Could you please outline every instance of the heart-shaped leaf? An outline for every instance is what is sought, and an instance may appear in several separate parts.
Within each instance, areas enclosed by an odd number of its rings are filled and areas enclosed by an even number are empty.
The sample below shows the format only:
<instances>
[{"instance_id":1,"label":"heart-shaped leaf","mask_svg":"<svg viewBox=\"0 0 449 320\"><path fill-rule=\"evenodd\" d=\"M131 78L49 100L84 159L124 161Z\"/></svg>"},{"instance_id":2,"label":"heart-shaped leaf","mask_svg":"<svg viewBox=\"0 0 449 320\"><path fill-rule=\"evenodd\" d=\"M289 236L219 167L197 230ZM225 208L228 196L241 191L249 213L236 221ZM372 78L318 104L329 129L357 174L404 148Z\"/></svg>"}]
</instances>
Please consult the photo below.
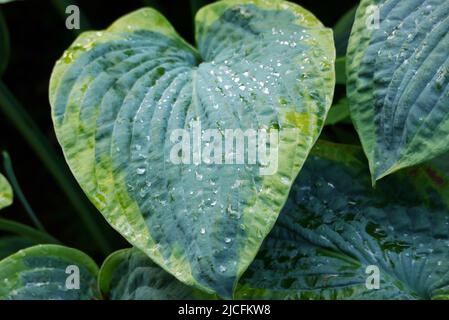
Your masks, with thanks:
<instances>
[{"instance_id":1,"label":"heart-shaped leaf","mask_svg":"<svg viewBox=\"0 0 449 320\"><path fill-rule=\"evenodd\" d=\"M106 259L101 268L99 274L99 286L104 296L111 300L182 300L205 299L211 299L214 297L206 294L199 290L184 284L152 262L150 258L141 251L137 249L132 248L117 251L112 254Z\"/></svg>"},{"instance_id":2,"label":"heart-shaped leaf","mask_svg":"<svg viewBox=\"0 0 449 320\"><path fill-rule=\"evenodd\" d=\"M449 134L449 18L449 2L445 0L416 0L410 1L388 0L363 0L358 10L348 49L347 68L348 80L347 87L352 117L356 126L370 163L370 167L374 181L403 168L421 163L443 153L449 149L447 138Z\"/></svg>"},{"instance_id":3,"label":"heart-shaped leaf","mask_svg":"<svg viewBox=\"0 0 449 320\"><path fill-rule=\"evenodd\" d=\"M40 245L22 250L0 261L0 300L83 300L96 299L100 298L97 287L97 280L98 268L93 260L83 253L77 250L56 245Z\"/></svg>"},{"instance_id":4,"label":"heart-shaped leaf","mask_svg":"<svg viewBox=\"0 0 449 320\"><path fill-rule=\"evenodd\" d=\"M0 175L0 209L2 209L11 205L13 201L13 192L11 187L9 183L5 177L1 174Z\"/></svg>"},{"instance_id":5,"label":"heart-shaped leaf","mask_svg":"<svg viewBox=\"0 0 449 320\"><path fill-rule=\"evenodd\" d=\"M289 199L272 231L265 241L258 255L241 280L241 285L237 291L237 298L274 299L427 299L449 298L449 156L442 158L416 168L408 169L379 183L378 187L373 190L362 150L356 147L319 143L306 163L292 189Z\"/></svg>"},{"instance_id":6,"label":"heart-shaped leaf","mask_svg":"<svg viewBox=\"0 0 449 320\"><path fill-rule=\"evenodd\" d=\"M120 19L104 32L88 32L79 37L56 65L51 79L50 96L56 132L72 171L86 193L112 226L159 265L185 283L230 298L238 279L252 261L261 243L272 227L288 195L290 187L321 130L332 99L335 78L334 69L335 55L331 30L324 28L316 18L299 6L282 1L252 0L230 0L215 3L199 11L196 20L198 51L181 39L163 16L151 9L142 9ZM260 154L257 161L244 151L229 150L222 152L224 143L234 147L233 132L261 152L268 147L274 156L269 163L278 169L269 172ZM279 138L266 143L262 132L279 133ZM245 139L241 133L249 130L258 133L258 139ZM176 149L181 135L183 144L192 148Z\"/></svg>"}]
</instances>

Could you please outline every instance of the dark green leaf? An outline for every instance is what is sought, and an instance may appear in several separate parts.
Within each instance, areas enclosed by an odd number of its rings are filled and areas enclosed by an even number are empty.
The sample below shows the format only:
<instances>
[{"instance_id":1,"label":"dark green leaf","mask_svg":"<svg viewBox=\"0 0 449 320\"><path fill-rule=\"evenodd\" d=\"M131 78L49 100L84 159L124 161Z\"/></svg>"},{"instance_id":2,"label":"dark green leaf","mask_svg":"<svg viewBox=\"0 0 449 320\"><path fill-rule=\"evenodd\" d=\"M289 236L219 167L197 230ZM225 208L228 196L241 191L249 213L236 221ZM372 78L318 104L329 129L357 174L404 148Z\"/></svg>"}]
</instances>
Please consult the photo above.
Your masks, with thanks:
<instances>
[{"instance_id":1,"label":"dark green leaf","mask_svg":"<svg viewBox=\"0 0 449 320\"><path fill-rule=\"evenodd\" d=\"M327 143L319 143L305 165L273 230L265 241L255 260L243 277L236 298L313 299L441 299L449 297L449 155L428 164L406 170L379 183L374 191L371 186L369 172L361 148ZM365 286L372 271L366 272L369 265L379 268L380 286L377 290Z\"/></svg>"},{"instance_id":2,"label":"dark green leaf","mask_svg":"<svg viewBox=\"0 0 449 320\"><path fill-rule=\"evenodd\" d=\"M1 260L14 253L22 249L35 245L36 243L26 238L21 237L17 236L6 236L0 238L0 260Z\"/></svg>"},{"instance_id":3,"label":"dark green leaf","mask_svg":"<svg viewBox=\"0 0 449 320\"><path fill-rule=\"evenodd\" d=\"M338 123L351 123L350 116L349 107L347 98L343 98L336 104L331 107L330 111L326 120L326 125L334 125Z\"/></svg>"},{"instance_id":4,"label":"dark green leaf","mask_svg":"<svg viewBox=\"0 0 449 320\"><path fill-rule=\"evenodd\" d=\"M346 55L348 43L355 17L357 6L355 6L344 15L340 19L334 27L333 27L336 50L337 57L343 57Z\"/></svg>"}]
</instances>

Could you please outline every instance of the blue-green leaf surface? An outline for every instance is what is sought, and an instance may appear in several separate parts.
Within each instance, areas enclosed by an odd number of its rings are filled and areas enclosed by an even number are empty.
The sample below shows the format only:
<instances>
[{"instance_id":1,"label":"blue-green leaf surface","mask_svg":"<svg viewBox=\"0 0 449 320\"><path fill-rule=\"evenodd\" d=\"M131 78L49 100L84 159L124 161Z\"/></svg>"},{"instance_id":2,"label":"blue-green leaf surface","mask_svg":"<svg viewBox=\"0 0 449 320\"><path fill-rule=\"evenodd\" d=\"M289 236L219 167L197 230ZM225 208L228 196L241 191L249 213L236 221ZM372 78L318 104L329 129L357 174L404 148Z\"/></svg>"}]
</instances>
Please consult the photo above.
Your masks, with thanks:
<instances>
[{"instance_id":1,"label":"blue-green leaf surface","mask_svg":"<svg viewBox=\"0 0 449 320\"><path fill-rule=\"evenodd\" d=\"M50 94L54 124L58 138L72 171L88 196L105 217L127 240L184 283L230 298L238 279L253 259L261 243L272 227L288 195L290 187L321 130L332 99L335 79L334 68L335 55L331 30L326 28L311 14L299 6L282 1L250 0L229 0L217 2L200 10L196 17L196 37L198 48L194 48L181 39L166 19L153 9L142 9L121 18L105 31L85 33L76 40L56 65L51 79ZM211 129L218 130L221 136L226 129L280 130L278 171L273 175L260 176L260 164L235 165L195 163L176 165L169 159L173 145L170 139L173 130L184 129L191 133L193 121L200 121L202 130Z\"/></svg>"},{"instance_id":2,"label":"blue-green leaf surface","mask_svg":"<svg viewBox=\"0 0 449 320\"><path fill-rule=\"evenodd\" d=\"M93 260L83 253L77 250L57 245L40 245L22 250L0 261L0 300L82 300L99 299L100 297L97 286L97 280L98 268ZM79 271L79 289L73 288L67 285L67 279L73 274L68 267L73 268L75 265Z\"/></svg>"},{"instance_id":3,"label":"blue-green leaf surface","mask_svg":"<svg viewBox=\"0 0 449 320\"><path fill-rule=\"evenodd\" d=\"M449 132L449 2L445 0L363 0L359 7L348 47L347 66L348 81L347 85L351 114L369 160L374 181L403 168L418 164L435 157L449 150L448 136ZM379 26L374 24L378 12Z\"/></svg>"},{"instance_id":4,"label":"blue-green leaf surface","mask_svg":"<svg viewBox=\"0 0 449 320\"><path fill-rule=\"evenodd\" d=\"M181 300L204 299L211 299L212 296L205 294L197 289L184 284L152 262L150 258L141 251L133 248L134 249L125 249L115 252L108 257L103 264L100 270L99 277L99 285L104 297L110 300Z\"/></svg>"},{"instance_id":5,"label":"blue-green leaf surface","mask_svg":"<svg viewBox=\"0 0 449 320\"><path fill-rule=\"evenodd\" d=\"M379 183L376 189L372 189L369 171L360 148L319 142L309 158L294 185L288 201L272 231L267 238L253 263L242 278L237 294L237 298L273 299L449 299L449 157L445 156L422 166L406 170ZM365 285L374 283L368 277L373 274L369 266L378 267L380 284L378 290Z\"/></svg>"}]
</instances>

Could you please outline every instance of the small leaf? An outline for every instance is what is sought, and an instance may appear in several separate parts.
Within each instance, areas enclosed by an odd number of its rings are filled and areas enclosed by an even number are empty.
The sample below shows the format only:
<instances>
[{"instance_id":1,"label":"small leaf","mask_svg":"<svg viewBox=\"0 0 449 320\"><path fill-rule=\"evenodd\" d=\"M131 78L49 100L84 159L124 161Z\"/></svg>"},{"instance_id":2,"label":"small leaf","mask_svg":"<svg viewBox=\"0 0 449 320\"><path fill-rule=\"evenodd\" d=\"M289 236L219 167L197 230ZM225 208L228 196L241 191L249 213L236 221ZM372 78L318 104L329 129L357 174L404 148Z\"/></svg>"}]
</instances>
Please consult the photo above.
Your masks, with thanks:
<instances>
[{"instance_id":1,"label":"small leaf","mask_svg":"<svg viewBox=\"0 0 449 320\"><path fill-rule=\"evenodd\" d=\"M271 299L434 299L449 298L449 155L419 167L409 169L385 179L373 190L362 150L356 147L321 142L315 148L294 185L288 201L281 214L275 227L265 241L255 260L243 277L236 298ZM368 277L379 275L379 289L372 289L376 279Z\"/></svg>"},{"instance_id":2,"label":"small leaf","mask_svg":"<svg viewBox=\"0 0 449 320\"><path fill-rule=\"evenodd\" d=\"M342 57L346 56L347 49L348 43L350 37L351 31L355 18L356 11L358 6L355 6L342 16L333 28L335 45L336 47L336 51L337 57Z\"/></svg>"},{"instance_id":3,"label":"small leaf","mask_svg":"<svg viewBox=\"0 0 449 320\"><path fill-rule=\"evenodd\" d=\"M200 10L196 17L197 50L179 37L168 21L155 10L142 9L121 18L105 31L86 33L79 37L56 65L52 75L50 90L54 127L72 171L88 196L112 226L131 243L184 283L227 298L231 298L238 279L253 259L261 243L272 227L288 195L290 187L321 130L332 100L335 79L334 68L335 55L331 30L327 29L311 14L299 6L282 1L250 0L230 0L217 2ZM261 163L234 164L233 160L223 163L223 158L234 158L233 152L221 153L223 132L236 129L280 131L277 171L272 175L261 175ZM187 162L174 164L172 134L182 129L190 141L199 123L201 127L198 132L212 130L217 133L218 139L202 139L218 145L218 158L211 163L189 157ZM190 154L190 148L175 155Z\"/></svg>"},{"instance_id":4,"label":"small leaf","mask_svg":"<svg viewBox=\"0 0 449 320\"><path fill-rule=\"evenodd\" d=\"M344 122L345 123L351 123L349 107L347 98L343 98L336 104L332 106L329 112L328 116L326 120L326 125L334 125L338 123Z\"/></svg>"},{"instance_id":5,"label":"small leaf","mask_svg":"<svg viewBox=\"0 0 449 320\"><path fill-rule=\"evenodd\" d=\"M124 249L113 253L106 259L101 268L99 274L99 282L100 288L104 296L111 300L181 300L204 299L211 299L212 297L192 287L185 285L151 261L151 259L138 249Z\"/></svg>"},{"instance_id":6,"label":"small leaf","mask_svg":"<svg viewBox=\"0 0 449 320\"><path fill-rule=\"evenodd\" d=\"M401 169L418 164L444 153L449 150L448 135L449 137L449 22L447 18L449 14L449 2L445 0L427 1L363 0L359 7L350 40L347 58L347 68L348 80L347 89L352 117L370 163L370 168L374 182Z\"/></svg>"},{"instance_id":7,"label":"small leaf","mask_svg":"<svg viewBox=\"0 0 449 320\"><path fill-rule=\"evenodd\" d=\"M87 300L100 298L96 283L96 279L98 272L98 268L93 260L83 253L77 250L57 245L40 245L22 250L0 261L0 300ZM77 267L79 272L79 289L73 288L67 285L68 279L71 275L77 276L76 272L67 272L68 267Z\"/></svg>"},{"instance_id":8,"label":"small leaf","mask_svg":"<svg viewBox=\"0 0 449 320\"><path fill-rule=\"evenodd\" d=\"M11 187L9 183L5 177L1 174L0 175L0 209L2 209L11 205L13 201L13 192Z\"/></svg>"},{"instance_id":9,"label":"small leaf","mask_svg":"<svg viewBox=\"0 0 449 320\"><path fill-rule=\"evenodd\" d=\"M339 57L341 58L337 58L335 63L336 75L336 83L339 84L345 85L347 81L346 76L346 57Z\"/></svg>"}]
</instances>

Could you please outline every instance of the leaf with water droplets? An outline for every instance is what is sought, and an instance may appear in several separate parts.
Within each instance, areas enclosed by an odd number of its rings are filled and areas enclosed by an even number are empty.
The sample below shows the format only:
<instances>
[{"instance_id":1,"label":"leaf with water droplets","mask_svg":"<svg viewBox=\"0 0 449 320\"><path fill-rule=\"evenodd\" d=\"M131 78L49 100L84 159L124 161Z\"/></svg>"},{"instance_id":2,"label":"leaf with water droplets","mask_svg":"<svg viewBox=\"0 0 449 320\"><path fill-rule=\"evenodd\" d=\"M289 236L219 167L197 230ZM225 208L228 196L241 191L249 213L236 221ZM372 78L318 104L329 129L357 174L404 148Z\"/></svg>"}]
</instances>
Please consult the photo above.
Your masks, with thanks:
<instances>
[{"instance_id":1,"label":"leaf with water droplets","mask_svg":"<svg viewBox=\"0 0 449 320\"><path fill-rule=\"evenodd\" d=\"M72 171L88 196L115 229L158 264L185 283L228 298L232 296L236 283L253 259L263 239L270 231L288 195L290 187L321 130L332 99L335 79L334 66L335 55L331 32L302 7L282 1L254 0L228 0L215 3L200 10L196 18L196 37L198 48L194 48L179 37L166 19L153 9L142 9L120 19L104 32L88 32L79 37L56 65L51 79L50 94L54 124L58 138ZM236 144L254 147L241 152Z\"/></svg>"},{"instance_id":2,"label":"leaf with water droplets","mask_svg":"<svg viewBox=\"0 0 449 320\"><path fill-rule=\"evenodd\" d=\"M2 209L11 205L13 201L13 192L11 187L9 183L5 177L1 174L0 175L0 209Z\"/></svg>"},{"instance_id":3,"label":"leaf with water droplets","mask_svg":"<svg viewBox=\"0 0 449 320\"><path fill-rule=\"evenodd\" d=\"M418 0L410 1L388 0L363 0L360 4L348 47L347 70L348 79L347 86L351 115L370 163L370 168L374 182L398 170L418 164L431 159L449 150L449 58L449 2L445 0Z\"/></svg>"},{"instance_id":4,"label":"leaf with water droplets","mask_svg":"<svg viewBox=\"0 0 449 320\"><path fill-rule=\"evenodd\" d=\"M0 261L0 300L84 300L99 299L100 297L97 287L97 278L98 268L93 260L83 253L77 250L57 245L38 245L20 251Z\"/></svg>"},{"instance_id":5,"label":"leaf with water droplets","mask_svg":"<svg viewBox=\"0 0 449 320\"><path fill-rule=\"evenodd\" d=\"M236 298L271 299L447 299L449 295L449 154L415 168L405 170L380 182L376 189L372 189L369 171L361 148L357 147L319 142L306 163L294 185L288 200L275 226L266 239L253 263L242 278L236 293Z\"/></svg>"},{"instance_id":6,"label":"leaf with water droplets","mask_svg":"<svg viewBox=\"0 0 449 320\"><path fill-rule=\"evenodd\" d=\"M214 296L206 294L199 290L184 284L158 266L146 255L138 249L133 248L120 250L110 255L105 261L100 269L98 282L102 293L104 297L110 300L175 300L214 299Z\"/></svg>"}]
</instances>

